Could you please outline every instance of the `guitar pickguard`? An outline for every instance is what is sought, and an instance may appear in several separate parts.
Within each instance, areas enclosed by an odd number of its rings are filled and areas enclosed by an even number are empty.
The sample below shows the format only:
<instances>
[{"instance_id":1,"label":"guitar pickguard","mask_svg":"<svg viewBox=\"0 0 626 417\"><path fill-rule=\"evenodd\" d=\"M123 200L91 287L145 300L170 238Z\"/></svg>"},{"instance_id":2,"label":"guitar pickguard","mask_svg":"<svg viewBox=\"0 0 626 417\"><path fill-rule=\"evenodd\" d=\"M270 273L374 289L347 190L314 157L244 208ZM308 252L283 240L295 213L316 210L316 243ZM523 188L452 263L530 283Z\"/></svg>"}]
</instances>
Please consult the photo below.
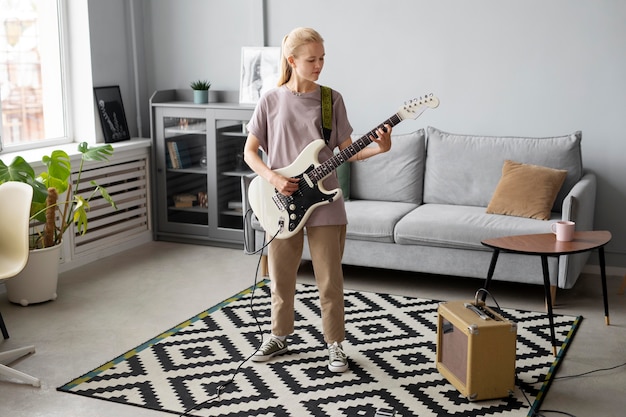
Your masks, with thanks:
<instances>
[{"instance_id":1,"label":"guitar pickguard","mask_svg":"<svg viewBox=\"0 0 626 417\"><path fill-rule=\"evenodd\" d=\"M286 211L288 220L287 227L290 232L294 231L306 217L307 213L313 206L317 206L321 203L327 204L332 202L337 194L337 192L324 193L320 189L317 183L311 181L305 178L306 174L314 169L314 165L310 165L303 173L294 177L300 179L300 183L299 189L290 196L286 196L274 190L275 194L272 198L280 211Z\"/></svg>"}]
</instances>

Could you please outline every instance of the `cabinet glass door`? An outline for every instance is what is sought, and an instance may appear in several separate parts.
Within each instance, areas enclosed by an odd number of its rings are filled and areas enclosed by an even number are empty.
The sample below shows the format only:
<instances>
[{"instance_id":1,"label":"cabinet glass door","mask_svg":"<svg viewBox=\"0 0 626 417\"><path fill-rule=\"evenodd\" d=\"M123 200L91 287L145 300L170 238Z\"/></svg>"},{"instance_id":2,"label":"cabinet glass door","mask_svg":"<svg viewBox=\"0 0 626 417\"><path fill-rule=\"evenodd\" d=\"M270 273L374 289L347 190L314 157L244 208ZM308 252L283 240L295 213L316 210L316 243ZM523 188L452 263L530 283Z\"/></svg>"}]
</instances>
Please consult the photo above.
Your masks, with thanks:
<instances>
[{"instance_id":1,"label":"cabinet glass door","mask_svg":"<svg viewBox=\"0 0 626 417\"><path fill-rule=\"evenodd\" d=\"M226 239L235 237L240 241L243 228L243 217L241 189L241 177L253 173L243 159L243 150L247 134L245 127L251 115L251 111L242 110L218 111L214 112L214 146L216 166L215 187L216 205L213 217L216 221L215 235Z\"/></svg>"},{"instance_id":2,"label":"cabinet glass door","mask_svg":"<svg viewBox=\"0 0 626 417\"><path fill-rule=\"evenodd\" d=\"M164 183L167 202L165 214L168 225L174 227L174 232L180 232L193 233L193 229L180 230L181 225L209 226L208 205L206 127L206 121L205 117L199 118L171 116L162 117L163 141L165 160ZM206 235L206 228L195 229L196 233Z\"/></svg>"}]
</instances>

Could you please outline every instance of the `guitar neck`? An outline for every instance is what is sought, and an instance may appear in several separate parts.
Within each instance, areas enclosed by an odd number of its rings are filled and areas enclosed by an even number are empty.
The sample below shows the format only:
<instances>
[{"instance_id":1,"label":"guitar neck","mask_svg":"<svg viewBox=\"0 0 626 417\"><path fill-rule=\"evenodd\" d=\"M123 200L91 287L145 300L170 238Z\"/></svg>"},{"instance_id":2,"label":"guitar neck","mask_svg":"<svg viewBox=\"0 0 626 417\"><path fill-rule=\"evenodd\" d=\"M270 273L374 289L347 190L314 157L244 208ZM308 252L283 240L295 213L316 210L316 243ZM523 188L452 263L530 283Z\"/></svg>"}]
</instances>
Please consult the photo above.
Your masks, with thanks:
<instances>
[{"instance_id":1,"label":"guitar neck","mask_svg":"<svg viewBox=\"0 0 626 417\"><path fill-rule=\"evenodd\" d=\"M388 119L382 123L341 151L326 161L322 163L314 169L308 173L309 178L314 182L318 182L359 152L373 142L370 136L377 136L376 131L381 128L386 124L393 127L400 123L403 119L396 113Z\"/></svg>"}]
</instances>

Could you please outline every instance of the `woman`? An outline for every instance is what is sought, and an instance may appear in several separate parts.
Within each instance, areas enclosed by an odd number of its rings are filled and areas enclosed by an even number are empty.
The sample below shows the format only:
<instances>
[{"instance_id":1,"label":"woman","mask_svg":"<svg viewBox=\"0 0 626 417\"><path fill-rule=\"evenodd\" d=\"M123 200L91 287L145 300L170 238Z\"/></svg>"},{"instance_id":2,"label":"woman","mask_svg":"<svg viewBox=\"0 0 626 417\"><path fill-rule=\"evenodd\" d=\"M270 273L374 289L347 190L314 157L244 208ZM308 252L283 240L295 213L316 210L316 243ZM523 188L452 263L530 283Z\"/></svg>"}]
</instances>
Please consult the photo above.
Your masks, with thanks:
<instances>
[{"instance_id":1,"label":"woman","mask_svg":"<svg viewBox=\"0 0 626 417\"><path fill-rule=\"evenodd\" d=\"M286 197L298 190L298 178L286 178L272 170L290 165L310 142L321 137L322 116L320 87L317 82L324 64L325 53L323 39L315 30L308 28L296 28L283 39L281 74L277 87L263 94L247 127L249 132L244 149L244 158L249 167ZM348 370L348 361L342 346L345 336L342 259L347 221L343 199L337 199L331 203L320 206L313 211L305 225L316 280L320 295L323 335L329 351L328 368L335 373ZM287 351L287 338L294 330L294 303L296 278L302 255L304 234L302 230L290 238L271 240L268 251L268 266L270 278L272 331L252 358L253 361L264 362ZM319 152L319 160L324 161L332 157L334 148L343 149L351 144L352 128L348 120L342 95L332 90L332 131L326 147ZM365 147L349 160L361 160L389 150L391 146L391 126L377 130L378 138L372 138L378 146ZM334 172L324 180L324 187L331 190L339 186ZM267 154L267 166L258 155L259 147Z\"/></svg>"}]
</instances>

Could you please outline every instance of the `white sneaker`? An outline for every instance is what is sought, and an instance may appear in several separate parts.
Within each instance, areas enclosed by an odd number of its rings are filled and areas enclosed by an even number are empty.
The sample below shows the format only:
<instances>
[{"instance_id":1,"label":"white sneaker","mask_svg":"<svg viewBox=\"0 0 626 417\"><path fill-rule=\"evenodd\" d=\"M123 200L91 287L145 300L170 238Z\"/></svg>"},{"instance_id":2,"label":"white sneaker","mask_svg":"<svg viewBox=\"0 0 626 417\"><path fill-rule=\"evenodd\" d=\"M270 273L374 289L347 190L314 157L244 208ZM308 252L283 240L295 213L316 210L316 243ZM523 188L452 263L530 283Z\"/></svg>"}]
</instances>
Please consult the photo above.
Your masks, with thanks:
<instances>
[{"instance_id":1,"label":"white sneaker","mask_svg":"<svg viewBox=\"0 0 626 417\"><path fill-rule=\"evenodd\" d=\"M269 360L273 357L287 352L288 348L286 340L282 340L274 336L270 336L255 353L252 357L251 360L255 362L265 362Z\"/></svg>"},{"instance_id":2,"label":"white sneaker","mask_svg":"<svg viewBox=\"0 0 626 417\"><path fill-rule=\"evenodd\" d=\"M329 359L328 368L330 371L339 373L344 372L348 369L348 361L347 357L342 348L341 344L337 342L328 345Z\"/></svg>"}]
</instances>

